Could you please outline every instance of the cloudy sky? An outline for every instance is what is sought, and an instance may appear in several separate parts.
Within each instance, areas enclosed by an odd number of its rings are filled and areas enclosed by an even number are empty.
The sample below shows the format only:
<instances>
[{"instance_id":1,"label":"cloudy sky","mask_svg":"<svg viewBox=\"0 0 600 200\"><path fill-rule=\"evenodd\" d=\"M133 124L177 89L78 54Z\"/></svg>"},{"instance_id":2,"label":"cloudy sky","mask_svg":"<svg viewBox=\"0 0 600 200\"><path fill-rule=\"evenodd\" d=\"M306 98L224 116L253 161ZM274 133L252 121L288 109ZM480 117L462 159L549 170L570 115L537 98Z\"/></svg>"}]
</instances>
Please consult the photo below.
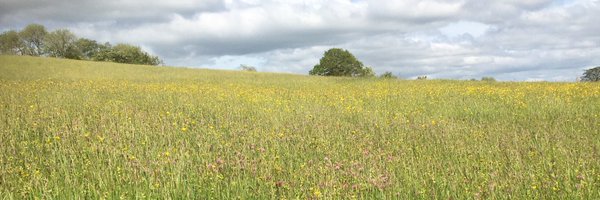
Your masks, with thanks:
<instances>
[{"instance_id":1,"label":"cloudy sky","mask_svg":"<svg viewBox=\"0 0 600 200\"><path fill-rule=\"evenodd\" d=\"M488 76L507 81L573 81L587 68L600 65L600 0L327 0L180 0L176 1L154 0L0 0L0 31L18 30L31 23L44 24L49 30L68 28L79 36L103 42L135 44L163 59L167 65L223 69L236 69L241 64L253 65L260 71L307 74L327 49L334 47L346 48L367 66L372 66L377 73L390 71L405 78L427 75L431 78L467 79Z\"/></svg>"}]
</instances>

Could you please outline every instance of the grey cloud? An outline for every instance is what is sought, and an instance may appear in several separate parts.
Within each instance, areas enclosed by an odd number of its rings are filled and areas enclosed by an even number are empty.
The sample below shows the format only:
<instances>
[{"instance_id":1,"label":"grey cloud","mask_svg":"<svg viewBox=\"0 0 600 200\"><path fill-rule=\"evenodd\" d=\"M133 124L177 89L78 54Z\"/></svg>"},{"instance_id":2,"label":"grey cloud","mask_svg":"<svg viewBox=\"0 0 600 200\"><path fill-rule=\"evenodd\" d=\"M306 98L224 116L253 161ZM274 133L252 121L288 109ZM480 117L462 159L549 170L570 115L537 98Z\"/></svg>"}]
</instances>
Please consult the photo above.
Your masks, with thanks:
<instances>
[{"instance_id":1,"label":"grey cloud","mask_svg":"<svg viewBox=\"0 0 600 200\"><path fill-rule=\"evenodd\" d=\"M128 23L134 26L148 22L153 23L163 21L167 19L165 13L178 13L181 15L190 15L200 11L214 11L224 9L224 4L219 0L205 0L199 1L193 0L171 1L154 1L134 0L112 1L80 0L76 1L66 0L39 1L31 0L5 0L1 2L0 13L0 21L2 24L15 23L25 24L33 21L53 23L52 22L74 23L106 21L115 21L121 23Z\"/></svg>"}]
</instances>

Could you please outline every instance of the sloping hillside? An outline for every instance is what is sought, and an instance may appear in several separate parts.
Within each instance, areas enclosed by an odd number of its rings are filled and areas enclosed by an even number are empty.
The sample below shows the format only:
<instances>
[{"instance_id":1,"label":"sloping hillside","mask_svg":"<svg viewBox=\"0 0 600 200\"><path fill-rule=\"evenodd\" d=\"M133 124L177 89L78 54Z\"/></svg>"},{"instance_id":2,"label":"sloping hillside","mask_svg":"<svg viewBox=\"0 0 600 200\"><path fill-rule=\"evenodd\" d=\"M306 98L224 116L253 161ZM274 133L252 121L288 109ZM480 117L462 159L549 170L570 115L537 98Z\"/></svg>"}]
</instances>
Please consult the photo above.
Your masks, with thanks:
<instances>
[{"instance_id":1,"label":"sloping hillside","mask_svg":"<svg viewBox=\"0 0 600 200\"><path fill-rule=\"evenodd\" d=\"M600 83L498 83L459 81L412 81L315 77L296 75L146 66L28 57L0 56L0 194L0 198L130 198L273 199L277 198L322 199L399 199L432 198L447 199L494 198L600 199L600 122Z\"/></svg>"}]
</instances>

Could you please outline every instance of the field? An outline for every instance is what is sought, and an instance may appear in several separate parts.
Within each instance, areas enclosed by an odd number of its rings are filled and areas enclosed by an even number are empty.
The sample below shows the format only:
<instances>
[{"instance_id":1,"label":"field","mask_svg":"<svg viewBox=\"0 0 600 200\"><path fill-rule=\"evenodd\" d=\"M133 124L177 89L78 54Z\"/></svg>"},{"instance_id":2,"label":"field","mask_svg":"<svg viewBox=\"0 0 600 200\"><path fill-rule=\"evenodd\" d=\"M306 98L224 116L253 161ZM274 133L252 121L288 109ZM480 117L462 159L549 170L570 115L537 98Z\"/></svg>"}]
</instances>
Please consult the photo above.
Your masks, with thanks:
<instances>
[{"instance_id":1,"label":"field","mask_svg":"<svg viewBox=\"0 0 600 200\"><path fill-rule=\"evenodd\" d=\"M0 199L43 198L60 199L89 198L260 199L579 199L600 199L600 83L518 83L436 80L390 80L314 77L295 75L143 66L29 57L0 56Z\"/></svg>"}]
</instances>

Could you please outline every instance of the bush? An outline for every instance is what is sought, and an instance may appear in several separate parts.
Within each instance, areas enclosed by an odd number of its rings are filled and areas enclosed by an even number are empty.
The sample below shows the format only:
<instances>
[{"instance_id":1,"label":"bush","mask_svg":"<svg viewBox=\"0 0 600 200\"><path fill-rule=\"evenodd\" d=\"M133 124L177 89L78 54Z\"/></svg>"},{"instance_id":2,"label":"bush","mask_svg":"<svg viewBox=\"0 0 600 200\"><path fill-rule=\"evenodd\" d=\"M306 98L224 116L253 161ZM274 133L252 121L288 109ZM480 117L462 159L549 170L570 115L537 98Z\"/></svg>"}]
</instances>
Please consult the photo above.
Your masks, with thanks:
<instances>
[{"instance_id":1,"label":"bush","mask_svg":"<svg viewBox=\"0 0 600 200\"><path fill-rule=\"evenodd\" d=\"M391 72L387 72L383 73L381 76L380 74L380 78L387 79L397 79L397 76L393 75L393 73Z\"/></svg>"}]
</instances>

